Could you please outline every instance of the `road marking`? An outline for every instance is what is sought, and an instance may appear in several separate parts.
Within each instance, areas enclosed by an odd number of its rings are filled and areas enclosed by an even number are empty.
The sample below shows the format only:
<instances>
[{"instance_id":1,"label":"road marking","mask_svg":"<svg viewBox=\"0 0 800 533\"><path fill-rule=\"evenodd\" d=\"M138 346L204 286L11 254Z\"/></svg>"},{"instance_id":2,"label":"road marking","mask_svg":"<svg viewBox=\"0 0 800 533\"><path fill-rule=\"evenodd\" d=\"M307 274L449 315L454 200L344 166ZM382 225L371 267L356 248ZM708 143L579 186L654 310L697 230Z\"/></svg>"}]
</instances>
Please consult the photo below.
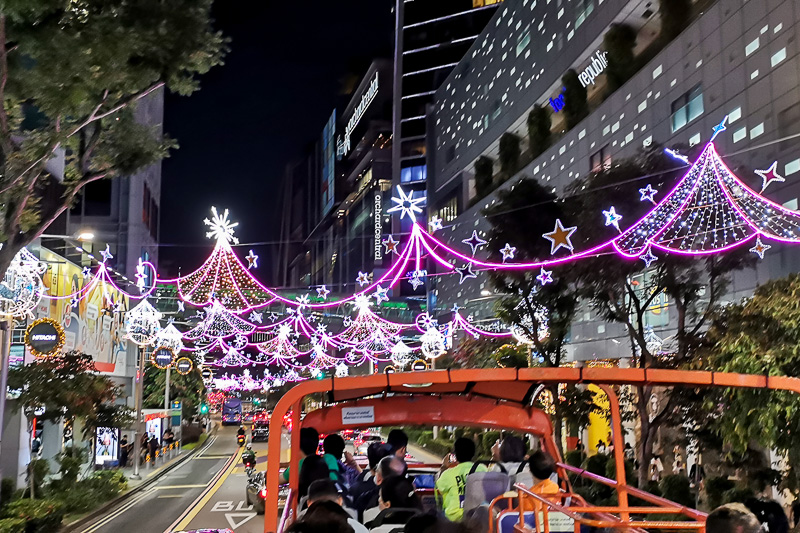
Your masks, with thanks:
<instances>
[{"instance_id":1,"label":"road marking","mask_svg":"<svg viewBox=\"0 0 800 533\"><path fill-rule=\"evenodd\" d=\"M195 484L193 485L167 485L159 486L155 487L156 490L175 489L203 488L207 487L209 484Z\"/></svg>"},{"instance_id":2,"label":"road marking","mask_svg":"<svg viewBox=\"0 0 800 533\"><path fill-rule=\"evenodd\" d=\"M229 455L206 455L202 456L197 456L192 459L196 460L212 460L227 459L231 456Z\"/></svg>"},{"instance_id":3,"label":"road marking","mask_svg":"<svg viewBox=\"0 0 800 533\"><path fill-rule=\"evenodd\" d=\"M161 495L157 496L157 499L172 498L180 498L184 496L180 494L176 494L174 495Z\"/></svg>"},{"instance_id":4,"label":"road marking","mask_svg":"<svg viewBox=\"0 0 800 533\"><path fill-rule=\"evenodd\" d=\"M169 533L175 530L180 531L186 529L188 525L197 515L200 511L209 501L225 481L234 468L232 467L239 462L242 451L240 447L233 456L230 456L229 462L222 471L222 475L218 474L217 479L184 513L182 517L176 520L177 524L173 523L164 533Z\"/></svg>"},{"instance_id":5,"label":"road marking","mask_svg":"<svg viewBox=\"0 0 800 533\"><path fill-rule=\"evenodd\" d=\"M155 489L151 488L146 490L141 494L133 498L121 507L112 513L104 517L99 521L85 529L84 529L82 533L91 533L98 530L103 526L109 523L153 493Z\"/></svg>"},{"instance_id":6,"label":"road marking","mask_svg":"<svg viewBox=\"0 0 800 533\"><path fill-rule=\"evenodd\" d=\"M226 519L232 529L237 528L250 520L256 516L258 513L252 512L250 513L226 513L225 516ZM240 518L240 520L236 522L236 518Z\"/></svg>"}]
</instances>

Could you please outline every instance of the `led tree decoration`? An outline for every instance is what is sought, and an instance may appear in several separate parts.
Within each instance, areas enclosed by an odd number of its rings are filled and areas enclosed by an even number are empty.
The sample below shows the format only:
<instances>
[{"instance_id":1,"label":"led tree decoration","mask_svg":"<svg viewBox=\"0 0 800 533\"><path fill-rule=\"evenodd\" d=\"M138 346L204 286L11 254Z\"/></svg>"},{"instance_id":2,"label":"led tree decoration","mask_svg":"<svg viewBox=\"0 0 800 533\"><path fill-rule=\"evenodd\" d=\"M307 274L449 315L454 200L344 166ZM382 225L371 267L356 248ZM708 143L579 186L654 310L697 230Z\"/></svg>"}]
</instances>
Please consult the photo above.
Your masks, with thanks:
<instances>
[{"instance_id":1,"label":"led tree decoration","mask_svg":"<svg viewBox=\"0 0 800 533\"><path fill-rule=\"evenodd\" d=\"M278 329L277 333L270 339L264 342L254 345L261 353L265 354L271 358L270 363L296 359L301 356L305 355L305 352L300 351L291 339L293 331L292 327L288 324L282 324Z\"/></svg>"},{"instance_id":2,"label":"led tree decoration","mask_svg":"<svg viewBox=\"0 0 800 533\"><path fill-rule=\"evenodd\" d=\"M34 318L33 311L40 301L46 290L40 276L47 271L47 264L40 262L28 249L23 248L17 253L6 271L0 286L0 315L21 318Z\"/></svg>"},{"instance_id":3,"label":"led tree decoration","mask_svg":"<svg viewBox=\"0 0 800 533\"><path fill-rule=\"evenodd\" d=\"M251 365L252 361L247 358L234 348L229 348L224 356L216 361L209 364L219 367L242 367Z\"/></svg>"},{"instance_id":4,"label":"led tree decoration","mask_svg":"<svg viewBox=\"0 0 800 533\"><path fill-rule=\"evenodd\" d=\"M197 340L204 337L214 339L222 339L232 337L238 335L246 335L252 333L257 327L244 319L237 316L223 306L219 300L214 299L210 307L206 309L205 317L193 328L185 333L184 337L191 340Z\"/></svg>"},{"instance_id":5,"label":"led tree decoration","mask_svg":"<svg viewBox=\"0 0 800 533\"><path fill-rule=\"evenodd\" d=\"M127 338L139 346L148 346L153 344L160 329L160 321L162 314L153 307L146 298L144 299L132 309L126 313L126 326Z\"/></svg>"},{"instance_id":6,"label":"led tree decoration","mask_svg":"<svg viewBox=\"0 0 800 533\"><path fill-rule=\"evenodd\" d=\"M370 308L371 303L365 296L356 297L357 316L351 321L349 326L335 337L336 342L347 346L358 352L362 352L369 355L386 354L390 353L397 341L399 332L403 329L403 325L394 323L384 319L375 314Z\"/></svg>"}]
</instances>

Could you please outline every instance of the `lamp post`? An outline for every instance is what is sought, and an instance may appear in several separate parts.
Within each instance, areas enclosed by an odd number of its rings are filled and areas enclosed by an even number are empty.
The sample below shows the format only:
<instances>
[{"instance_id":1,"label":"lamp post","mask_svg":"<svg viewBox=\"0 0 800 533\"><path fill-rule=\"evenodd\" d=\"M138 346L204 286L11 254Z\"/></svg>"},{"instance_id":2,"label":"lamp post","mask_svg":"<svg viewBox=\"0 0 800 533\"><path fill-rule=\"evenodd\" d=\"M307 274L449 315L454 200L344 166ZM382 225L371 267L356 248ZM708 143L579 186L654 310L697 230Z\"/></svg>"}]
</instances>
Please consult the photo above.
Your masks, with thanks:
<instances>
[{"instance_id":1,"label":"lamp post","mask_svg":"<svg viewBox=\"0 0 800 533\"><path fill-rule=\"evenodd\" d=\"M140 303L128 312L126 318L126 336L139 348L139 367L136 374L135 383L135 403L136 415L134 431L134 466L133 479L139 479L139 461L141 453L142 418L143 386L145 367L145 347L153 345L160 329L159 319L163 316L144 298Z\"/></svg>"}]
</instances>

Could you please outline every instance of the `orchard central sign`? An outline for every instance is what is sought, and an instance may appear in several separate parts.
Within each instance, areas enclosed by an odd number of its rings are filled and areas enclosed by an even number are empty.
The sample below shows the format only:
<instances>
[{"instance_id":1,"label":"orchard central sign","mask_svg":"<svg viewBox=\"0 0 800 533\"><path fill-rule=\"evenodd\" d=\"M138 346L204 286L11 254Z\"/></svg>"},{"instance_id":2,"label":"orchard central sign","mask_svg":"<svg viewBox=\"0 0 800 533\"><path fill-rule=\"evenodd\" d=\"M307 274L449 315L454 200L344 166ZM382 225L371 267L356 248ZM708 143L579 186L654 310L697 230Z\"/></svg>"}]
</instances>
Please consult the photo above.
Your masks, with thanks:
<instances>
[{"instance_id":1,"label":"orchard central sign","mask_svg":"<svg viewBox=\"0 0 800 533\"><path fill-rule=\"evenodd\" d=\"M383 198L381 193L376 193L374 199L374 239L373 243L374 255L375 260L379 260L382 259L382 202Z\"/></svg>"}]
</instances>

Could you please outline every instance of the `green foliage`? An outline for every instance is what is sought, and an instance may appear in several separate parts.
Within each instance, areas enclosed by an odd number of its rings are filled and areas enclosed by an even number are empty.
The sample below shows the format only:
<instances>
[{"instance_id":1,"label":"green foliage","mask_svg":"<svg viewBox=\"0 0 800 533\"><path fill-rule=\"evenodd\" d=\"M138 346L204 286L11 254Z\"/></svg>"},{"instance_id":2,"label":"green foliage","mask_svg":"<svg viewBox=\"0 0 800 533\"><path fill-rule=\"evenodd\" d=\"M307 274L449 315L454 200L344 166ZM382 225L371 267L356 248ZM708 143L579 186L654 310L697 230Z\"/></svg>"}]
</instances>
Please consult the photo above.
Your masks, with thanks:
<instances>
[{"instance_id":1,"label":"green foliage","mask_svg":"<svg viewBox=\"0 0 800 533\"><path fill-rule=\"evenodd\" d=\"M0 514L2 513L2 509L13 499L16 491L16 481L12 478L3 478L0 484Z\"/></svg>"},{"instance_id":2,"label":"green foliage","mask_svg":"<svg viewBox=\"0 0 800 533\"><path fill-rule=\"evenodd\" d=\"M27 466L28 486L26 490L28 496L31 496L30 491L32 486L35 493L32 495L38 497L42 495L42 491L46 477L50 474L50 463L45 459L32 459Z\"/></svg>"},{"instance_id":3,"label":"green foliage","mask_svg":"<svg viewBox=\"0 0 800 533\"><path fill-rule=\"evenodd\" d=\"M489 430L482 434L479 450L476 452L476 456L491 458L492 453L491 450L494 445L501 437L501 431Z\"/></svg>"},{"instance_id":4,"label":"green foliage","mask_svg":"<svg viewBox=\"0 0 800 533\"><path fill-rule=\"evenodd\" d=\"M735 487L735 483L726 476L720 476L707 478L704 483L704 487L708 508L713 509L725 503L725 493Z\"/></svg>"},{"instance_id":5,"label":"green foliage","mask_svg":"<svg viewBox=\"0 0 800 533\"><path fill-rule=\"evenodd\" d=\"M206 391L199 368L195 368L185 376L171 370L170 375L170 400L180 399L182 403L182 417L189 418L198 413L198 408L205 397ZM166 376L166 370L151 365L145 370L144 385L144 399L143 404L145 408L161 408L164 404L164 399Z\"/></svg>"},{"instance_id":6,"label":"green foliage","mask_svg":"<svg viewBox=\"0 0 800 533\"><path fill-rule=\"evenodd\" d=\"M491 368L496 367L497 362L494 356L497 349L503 344L503 340L485 337L475 338L468 336L456 345L451 356L455 366L466 368Z\"/></svg>"},{"instance_id":7,"label":"green foliage","mask_svg":"<svg viewBox=\"0 0 800 533\"><path fill-rule=\"evenodd\" d=\"M58 533L64 514L64 509L62 504L58 501L45 499L34 500L28 499L21 499L11 503L4 509L3 514L5 518L20 520L24 521L26 525L25 533Z\"/></svg>"},{"instance_id":8,"label":"green foliage","mask_svg":"<svg viewBox=\"0 0 800 533\"><path fill-rule=\"evenodd\" d=\"M573 128L589 115L589 108L587 98L587 89L581 84L577 73L574 69L570 69L562 76L562 83L564 87L564 106L563 110L568 130Z\"/></svg>"},{"instance_id":9,"label":"green foliage","mask_svg":"<svg viewBox=\"0 0 800 533\"><path fill-rule=\"evenodd\" d=\"M692 15L692 0L660 0L659 5L659 13L661 21L661 29L660 36L663 41L668 42L678 36L688 25Z\"/></svg>"},{"instance_id":10,"label":"green foliage","mask_svg":"<svg viewBox=\"0 0 800 533\"><path fill-rule=\"evenodd\" d=\"M480 156L475 163L475 178L476 198L482 198L491 192L493 186L492 182L494 171L494 160L487 156Z\"/></svg>"},{"instance_id":11,"label":"green foliage","mask_svg":"<svg viewBox=\"0 0 800 533\"><path fill-rule=\"evenodd\" d=\"M529 113L527 119L528 136L531 156L535 158L542 154L552 144L551 123L551 115L549 110L545 107L535 104Z\"/></svg>"},{"instance_id":12,"label":"green foliage","mask_svg":"<svg viewBox=\"0 0 800 533\"><path fill-rule=\"evenodd\" d=\"M24 519L14 518L6 518L4 519L0 519L0 533L25 533L26 522Z\"/></svg>"},{"instance_id":13,"label":"green foliage","mask_svg":"<svg viewBox=\"0 0 800 533\"><path fill-rule=\"evenodd\" d=\"M506 179L510 177L519 170L519 161L521 153L520 143L520 139L515 133L507 132L500 136L499 143L498 156L502 172Z\"/></svg>"},{"instance_id":14,"label":"green foliage","mask_svg":"<svg viewBox=\"0 0 800 533\"><path fill-rule=\"evenodd\" d=\"M504 368L524 368L528 367L528 350L526 346L517 344L504 344L494 352L494 357L498 366Z\"/></svg>"},{"instance_id":15,"label":"green foliage","mask_svg":"<svg viewBox=\"0 0 800 533\"><path fill-rule=\"evenodd\" d=\"M695 504L695 500L694 495L690 487L690 481L688 477L684 475L667 475L658 483L661 491L661 495L665 498L680 504L692 508Z\"/></svg>"},{"instance_id":16,"label":"green foliage","mask_svg":"<svg viewBox=\"0 0 800 533\"><path fill-rule=\"evenodd\" d=\"M33 240L77 199L82 188L95 181L129 175L165 157L176 143L134 120L137 105L145 97L163 88L187 96L199 87L199 76L220 63L226 50L225 39L211 27L211 0L136 1L108 0L76 3L45 0L3 2L0 33L5 38L0 44L0 72L4 73L0 91L0 152L0 239L6 244L0 252L0 272L4 272L16 252ZM45 163L55 155L64 154L64 182L59 182L47 173Z\"/></svg>"},{"instance_id":17,"label":"green foliage","mask_svg":"<svg viewBox=\"0 0 800 533\"><path fill-rule=\"evenodd\" d=\"M582 450L570 450L565 453L565 463L571 466L577 467L581 467L585 459L585 455Z\"/></svg>"},{"instance_id":18,"label":"green foliage","mask_svg":"<svg viewBox=\"0 0 800 533\"><path fill-rule=\"evenodd\" d=\"M78 476L83 465L88 457L87 449L76 446L70 446L57 456L57 461L60 467L59 472L61 476L60 481L66 488L77 482Z\"/></svg>"},{"instance_id":19,"label":"green foliage","mask_svg":"<svg viewBox=\"0 0 800 533\"><path fill-rule=\"evenodd\" d=\"M636 44L637 34L636 30L627 24L613 23L605 35L603 41L607 56L608 65L605 71L607 86L607 93L611 94L619 88L636 73L637 66L634 56L634 49Z\"/></svg>"},{"instance_id":20,"label":"green foliage","mask_svg":"<svg viewBox=\"0 0 800 533\"><path fill-rule=\"evenodd\" d=\"M121 471L108 470L96 472L82 480L67 486L54 482L53 487L59 488L51 493L60 502L65 512L72 514L83 513L91 510L122 493L127 487L127 480Z\"/></svg>"}]
</instances>

